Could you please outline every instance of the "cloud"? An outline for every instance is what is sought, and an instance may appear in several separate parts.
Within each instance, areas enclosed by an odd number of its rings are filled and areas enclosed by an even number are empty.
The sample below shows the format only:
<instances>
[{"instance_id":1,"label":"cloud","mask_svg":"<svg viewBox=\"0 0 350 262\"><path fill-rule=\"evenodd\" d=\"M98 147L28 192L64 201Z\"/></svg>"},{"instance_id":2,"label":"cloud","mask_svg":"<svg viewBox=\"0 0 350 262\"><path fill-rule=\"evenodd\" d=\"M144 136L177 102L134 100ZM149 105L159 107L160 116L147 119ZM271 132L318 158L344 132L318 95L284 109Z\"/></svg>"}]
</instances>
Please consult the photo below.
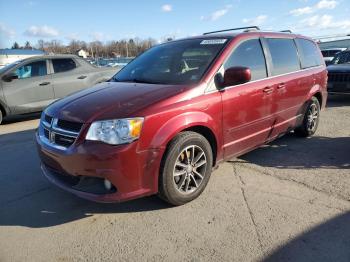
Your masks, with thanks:
<instances>
[{"instance_id":1,"label":"cloud","mask_svg":"<svg viewBox=\"0 0 350 262\"><path fill-rule=\"evenodd\" d=\"M268 17L267 15L260 15L254 18L245 18L241 21L246 24L256 25L260 25L264 24Z\"/></svg>"},{"instance_id":2,"label":"cloud","mask_svg":"<svg viewBox=\"0 0 350 262\"><path fill-rule=\"evenodd\" d=\"M202 16L201 15L200 20L204 21L215 21L219 19L225 15L226 15L228 11L232 8L232 5L226 5L225 8L220 9L213 12L211 15L207 16Z\"/></svg>"},{"instance_id":3,"label":"cloud","mask_svg":"<svg viewBox=\"0 0 350 262\"><path fill-rule=\"evenodd\" d=\"M71 41L74 40L79 40L80 37L79 36L77 33L71 33L67 35L66 34L65 38Z\"/></svg>"},{"instance_id":4,"label":"cloud","mask_svg":"<svg viewBox=\"0 0 350 262\"><path fill-rule=\"evenodd\" d=\"M94 40L92 41L103 41L106 37L104 33L100 32L93 32L88 35Z\"/></svg>"},{"instance_id":5,"label":"cloud","mask_svg":"<svg viewBox=\"0 0 350 262\"><path fill-rule=\"evenodd\" d=\"M29 1L25 4L28 6L33 6L37 5L37 2L33 1Z\"/></svg>"},{"instance_id":6,"label":"cloud","mask_svg":"<svg viewBox=\"0 0 350 262\"><path fill-rule=\"evenodd\" d=\"M290 11L289 13L295 16L301 16L299 15L309 14L313 12L313 9L311 7L307 6L303 8L301 8L295 9Z\"/></svg>"},{"instance_id":7,"label":"cloud","mask_svg":"<svg viewBox=\"0 0 350 262\"><path fill-rule=\"evenodd\" d=\"M10 38L10 39L14 38L15 34L15 31L6 26L5 24L1 23L0 24L0 39Z\"/></svg>"},{"instance_id":8,"label":"cloud","mask_svg":"<svg viewBox=\"0 0 350 262\"><path fill-rule=\"evenodd\" d=\"M337 6L338 2L334 0L321 0L321 1L317 3L315 7L319 9L333 9Z\"/></svg>"},{"instance_id":9,"label":"cloud","mask_svg":"<svg viewBox=\"0 0 350 262\"><path fill-rule=\"evenodd\" d=\"M164 4L161 8L163 12L171 12L172 10L172 6L169 4Z\"/></svg>"},{"instance_id":10,"label":"cloud","mask_svg":"<svg viewBox=\"0 0 350 262\"><path fill-rule=\"evenodd\" d=\"M298 16L314 13L318 11L318 10L327 9L334 9L338 4L338 2L334 0L321 0L313 6L308 6L301 8L294 9L289 12L291 15Z\"/></svg>"},{"instance_id":11,"label":"cloud","mask_svg":"<svg viewBox=\"0 0 350 262\"><path fill-rule=\"evenodd\" d=\"M32 26L27 29L24 33L24 35L32 37L40 37L45 38L50 37L54 37L59 35L59 32L54 28L44 25L42 26Z\"/></svg>"},{"instance_id":12,"label":"cloud","mask_svg":"<svg viewBox=\"0 0 350 262\"><path fill-rule=\"evenodd\" d=\"M315 29L346 29L350 27L350 19L347 19L335 21L334 20L333 16L329 15L316 15L302 20L302 25L306 27L311 27Z\"/></svg>"}]
</instances>

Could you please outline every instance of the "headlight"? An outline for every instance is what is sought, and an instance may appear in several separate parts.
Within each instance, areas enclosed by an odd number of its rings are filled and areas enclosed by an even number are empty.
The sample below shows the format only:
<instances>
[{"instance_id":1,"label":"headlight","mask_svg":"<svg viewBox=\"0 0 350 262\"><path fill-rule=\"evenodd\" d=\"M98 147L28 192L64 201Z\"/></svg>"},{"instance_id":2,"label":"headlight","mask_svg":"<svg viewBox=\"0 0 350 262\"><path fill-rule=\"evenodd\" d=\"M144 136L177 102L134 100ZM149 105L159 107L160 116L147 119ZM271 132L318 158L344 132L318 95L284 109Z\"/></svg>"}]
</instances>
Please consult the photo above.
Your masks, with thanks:
<instances>
[{"instance_id":1,"label":"headlight","mask_svg":"<svg viewBox=\"0 0 350 262\"><path fill-rule=\"evenodd\" d=\"M129 143L139 138L141 133L142 125L145 118L132 118L128 119L120 119L99 121L93 122L90 127L86 136L86 140L90 140L101 141L106 143L115 145Z\"/></svg>"}]
</instances>

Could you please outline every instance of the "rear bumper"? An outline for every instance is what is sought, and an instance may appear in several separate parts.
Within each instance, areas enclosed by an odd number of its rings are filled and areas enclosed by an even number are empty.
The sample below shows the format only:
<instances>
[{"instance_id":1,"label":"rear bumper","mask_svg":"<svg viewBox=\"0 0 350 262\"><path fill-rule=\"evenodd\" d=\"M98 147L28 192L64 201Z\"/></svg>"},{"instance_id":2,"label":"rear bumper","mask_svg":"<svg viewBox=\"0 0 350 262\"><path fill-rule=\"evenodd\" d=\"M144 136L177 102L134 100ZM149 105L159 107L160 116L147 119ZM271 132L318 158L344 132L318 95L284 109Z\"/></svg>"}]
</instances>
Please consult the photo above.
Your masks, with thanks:
<instances>
[{"instance_id":1,"label":"rear bumper","mask_svg":"<svg viewBox=\"0 0 350 262\"><path fill-rule=\"evenodd\" d=\"M42 141L37 133L36 138L38 151L42 163L41 167L44 174L47 179L59 187L80 197L97 202L120 202L154 194L157 192L159 166L161 153L157 150L137 151L137 142L125 145L114 146L93 142L85 142L79 145L74 144L66 150L61 150L51 147ZM102 184L105 179L111 182L115 189L104 193L89 192L89 190L79 190L75 184L70 182L85 177Z\"/></svg>"}]
</instances>

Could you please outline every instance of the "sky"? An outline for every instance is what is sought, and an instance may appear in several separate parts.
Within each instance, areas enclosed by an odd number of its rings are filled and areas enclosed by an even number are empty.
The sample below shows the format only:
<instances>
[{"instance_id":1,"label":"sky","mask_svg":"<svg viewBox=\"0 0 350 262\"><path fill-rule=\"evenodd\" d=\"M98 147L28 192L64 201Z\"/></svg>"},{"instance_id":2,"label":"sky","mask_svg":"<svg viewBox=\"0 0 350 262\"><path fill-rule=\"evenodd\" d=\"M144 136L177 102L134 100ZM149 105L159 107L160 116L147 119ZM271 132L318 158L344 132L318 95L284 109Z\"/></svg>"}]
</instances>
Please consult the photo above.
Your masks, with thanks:
<instances>
[{"instance_id":1,"label":"sky","mask_svg":"<svg viewBox=\"0 0 350 262\"><path fill-rule=\"evenodd\" d=\"M27 40L34 46L40 38L46 41L55 39L60 40L63 44L67 44L73 39L83 40L87 42L98 40L103 42L137 37L144 39L151 37L159 41L168 37L177 38L202 34L202 32L252 25L256 25L266 30L281 30L290 29L294 32L303 34L311 37L338 34L350 34L350 0L217 0L213 1L207 0L131 0L127 1L113 0L91 0L87 1L75 0L59 0L54 1L46 0L0 0L0 48L10 48L16 40L22 46Z\"/></svg>"}]
</instances>

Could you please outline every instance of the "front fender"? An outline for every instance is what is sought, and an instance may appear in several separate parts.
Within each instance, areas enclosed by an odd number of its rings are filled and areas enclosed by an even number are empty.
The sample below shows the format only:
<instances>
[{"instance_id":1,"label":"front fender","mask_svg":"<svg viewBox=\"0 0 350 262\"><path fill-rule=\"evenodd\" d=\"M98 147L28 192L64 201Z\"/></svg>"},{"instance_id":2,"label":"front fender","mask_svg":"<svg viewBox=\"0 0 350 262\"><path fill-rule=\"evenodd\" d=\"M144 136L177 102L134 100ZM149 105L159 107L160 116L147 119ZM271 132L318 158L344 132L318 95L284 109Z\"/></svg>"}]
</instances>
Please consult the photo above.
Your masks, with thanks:
<instances>
[{"instance_id":1,"label":"front fender","mask_svg":"<svg viewBox=\"0 0 350 262\"><path fill-rule=\"evenodd\" d=\"M0 107L1 107L5 110L5 114L8 115L10 114L10 110L6 105L5 94L4 96L2 85L0 82Z\"/></svg>"},{"instance_id":2,"label":"front fender","mask_svg":"<svg viewBox=\"0 0 350 262\"><path fill-rule=\"evenodd\" d=\"M157 131L153 133L152 138L149 144L144 143L149 145L149 147L153 153L149 153L147 163L144 167L145 171L145 183L148 181L153 181L153 185L150 185L155 192L159 191L158 190L158 179L160 164L164 154L167 145L177 134L186 129L197 126L200 126L208 128L214 134L216 141L217 146L216 150L217 154L216 159L222 159L222 150L218 149L222 147L221 130L218 123L221 123L221 121L216 121L208 114L204 112L187 112L175 116L166 121L165 123L161 124L159 128L157 126ZM158 165L151 165L151 163L158 163ZM150 123L153 123L152 119Z\"/></svg>"},{"instance_id":3,"label":"front fender","mask_svg":"<svg viewBox=\"0 0 350 262\"><path fill-rule=\"evenodd\" d=\"M154 136L150 144L152 149L153 148L165 149L168 143L180 132L186 129L197 126L202 126L207 128L211 130L215 137L217 143L217 147L216 149L218 153L219 149L222 144L221 137L217 134L220 134L220 127L217 125L222 121L216 121L208 114L204 112L187 112L176 116L172 118L163 124L158 130Z\"/></svg>"}]
</instances>

